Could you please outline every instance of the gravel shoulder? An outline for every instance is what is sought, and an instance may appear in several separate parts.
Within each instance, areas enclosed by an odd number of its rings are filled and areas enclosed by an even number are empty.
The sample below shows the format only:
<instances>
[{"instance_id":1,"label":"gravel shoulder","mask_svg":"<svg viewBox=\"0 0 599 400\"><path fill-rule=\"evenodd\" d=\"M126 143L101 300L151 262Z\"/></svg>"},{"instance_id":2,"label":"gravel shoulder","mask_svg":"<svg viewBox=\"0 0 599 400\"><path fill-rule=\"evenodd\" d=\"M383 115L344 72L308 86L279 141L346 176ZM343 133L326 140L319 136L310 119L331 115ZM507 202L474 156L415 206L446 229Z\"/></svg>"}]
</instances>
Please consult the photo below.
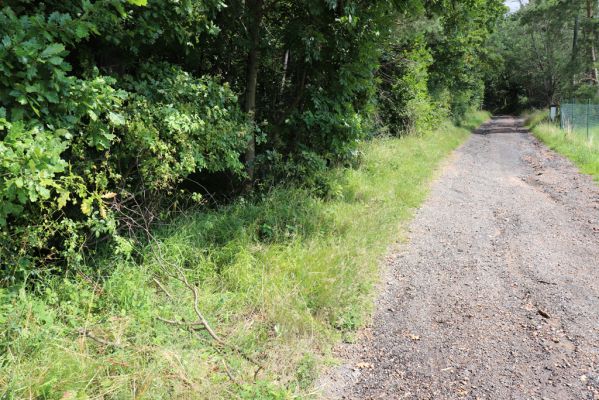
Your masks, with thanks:
<instances>
[{"instance_id":1,"label":"gravel shoulder","mask_svg":"<svg viewBox=\"0 0 599 400\"><path fill-rule=\"evenodd\" d=\"M340 345L335 353L343 362L323 378L319 386L325 399L599 399L599 189L590 177L581 175L569 161L540 144L522 125L522 120L502 116L483 126L455 154L433 186L430 197L417 214L410 228L409 241L388 259L372 325L361 332L356 343Z\"/></svg>"}]
</instances>

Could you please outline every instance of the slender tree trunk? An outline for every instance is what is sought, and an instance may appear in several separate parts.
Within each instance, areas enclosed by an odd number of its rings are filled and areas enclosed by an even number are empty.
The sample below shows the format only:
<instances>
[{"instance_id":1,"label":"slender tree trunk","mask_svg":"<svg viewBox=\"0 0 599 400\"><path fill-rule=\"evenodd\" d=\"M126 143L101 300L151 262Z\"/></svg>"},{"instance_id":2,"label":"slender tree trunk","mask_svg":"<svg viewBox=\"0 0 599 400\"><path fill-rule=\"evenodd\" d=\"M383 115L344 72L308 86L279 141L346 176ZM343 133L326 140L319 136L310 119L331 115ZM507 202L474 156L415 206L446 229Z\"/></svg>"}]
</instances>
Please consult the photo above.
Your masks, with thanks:
<instances>
[{"instance_id":1,"label":"slender tree trunk","mask_svg":"<svg viewBox=\"0 0 599 400\"><path fill-rule=\"evenodd\" d=\"M578 35L580 23L580 19L579 15L576 15L574 24L573 37L572 53L571 56L572 62L575 62L577 57L578 51Z\"/></svg>"},{"instance_id":2,"label":"slender tree trunk","mask_svg":"<svg viewBox=\"0 0 599 400\"><path fill-rule=\"evenodd\" d=\"M283 93L285 88L286 83L287 73L289 61L290 52L289 49L287 49L284 56L283 67L283 74L280 91L280 95L281 97Z\"/></svg>"},{"instance_id":3,"label":"slender tree trunk","mask_svg":"<svg viewBox=\"0 0 599 400\"><path fill-rule=\"evenodd\" d=\"M570 65L571 75L571 82L573 88L576 84L576 78L578 61L578 39L580 24L580 17L577 10L574 22L573 31L573 39L571 57Z\"/></svg>"},{"instance_id":4,"label":"slender tree trunk","mask_svg":"<svg viewBox=\"0 0 599 400\"><path fill-rule=\"evenodd\" d=\"M594 14L594 0L587 0L587 14L589 26L588 38L590 46L591 70L591 78L594 85L597 85L599 73L597 67L597 58L595 44L595 35L593 22Z\"/></svg>"},{"instance_id":5,"label":"slender tree trunk","mask_svg":"<svg viewBox=\"0 0 599 400\"><path fill-rule=\"evenodd\" d=\"M245 95L244 110L249 116L250 120L255 120L256 106L256 96L260 58L260 30L263 14L263 0L246 0L245 4L249 16L248 29L249 49L247 63L246 88ZM256 145L255 134L253 131L247 145L244 159L248 178L246 185L246 189L251 188L254 179L256 150Z\"/></svg>"}]
</instances>

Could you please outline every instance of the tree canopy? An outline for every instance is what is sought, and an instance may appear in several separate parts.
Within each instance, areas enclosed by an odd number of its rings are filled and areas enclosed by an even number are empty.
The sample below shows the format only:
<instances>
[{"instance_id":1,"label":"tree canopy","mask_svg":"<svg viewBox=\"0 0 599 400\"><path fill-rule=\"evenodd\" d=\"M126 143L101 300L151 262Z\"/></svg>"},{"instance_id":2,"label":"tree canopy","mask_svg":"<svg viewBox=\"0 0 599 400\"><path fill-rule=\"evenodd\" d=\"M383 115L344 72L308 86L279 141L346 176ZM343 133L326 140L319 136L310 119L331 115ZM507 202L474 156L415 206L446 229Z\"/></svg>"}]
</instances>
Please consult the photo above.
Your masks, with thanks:
<instances>
[{"instance_id":1,"label":"tree canopy","mask_svg":"<svg viewBox=\"0 0 599 400\"><path fill-rule=\"evenodd\" d=\"M596 99L598 94L597 55L596 43L598 21L596 17L599 5L594 0L532 0L515 13L507 15L500 21L490 41L489 51L495 61L495 68L489 71L486 81L487 89L487 104L489 108L506 111L513 111L533 107L544 107L569 98Z\"/></svg>"},{"instance_id":2,"label":"tree canopy","mask_svg":"<svg viewBox=\"0 0 599 400\"><path fill-rule=\"evenodd\" d=\"M334 164L355 162L357 143L380 132L398 135L430 129L441 118L449 115L458 121L467 109L480 106L483 97L485 69L491 59L484 44L505 9L500 0L437 1L349 0L96 0L7 0L0 11L0 254L3 280L39 274L40 267L76 265L87 252L113 241L175 208L206 201L207 191L249 192L292 180L325 188L317 178L319 172ZM509 25L514 17L502 22Z\"/></svg>"}]
</instances>

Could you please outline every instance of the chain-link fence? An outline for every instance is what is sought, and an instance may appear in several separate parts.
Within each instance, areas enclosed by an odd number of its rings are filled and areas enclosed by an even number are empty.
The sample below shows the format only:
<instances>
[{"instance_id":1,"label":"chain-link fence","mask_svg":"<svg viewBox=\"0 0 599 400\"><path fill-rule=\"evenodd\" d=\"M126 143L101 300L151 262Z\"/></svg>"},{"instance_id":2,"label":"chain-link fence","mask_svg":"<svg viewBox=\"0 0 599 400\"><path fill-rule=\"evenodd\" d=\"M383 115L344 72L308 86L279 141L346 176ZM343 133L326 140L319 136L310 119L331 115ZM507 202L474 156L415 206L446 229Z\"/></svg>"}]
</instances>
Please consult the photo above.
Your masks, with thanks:
<instances>
[{"instance_id":1,"label":"chain-link fence","mask_svg":"<svg viewBox=\"0 0 599 400\"><path fill-rule=\"evenodd\" d=\"M578 102L574 100L570 100L560 104L560 124L561 128L567 131L586 138L587 140L596 142L599 141L599 104L593 104L589 101L585 102Z\"/></svg>"}]
</instances>

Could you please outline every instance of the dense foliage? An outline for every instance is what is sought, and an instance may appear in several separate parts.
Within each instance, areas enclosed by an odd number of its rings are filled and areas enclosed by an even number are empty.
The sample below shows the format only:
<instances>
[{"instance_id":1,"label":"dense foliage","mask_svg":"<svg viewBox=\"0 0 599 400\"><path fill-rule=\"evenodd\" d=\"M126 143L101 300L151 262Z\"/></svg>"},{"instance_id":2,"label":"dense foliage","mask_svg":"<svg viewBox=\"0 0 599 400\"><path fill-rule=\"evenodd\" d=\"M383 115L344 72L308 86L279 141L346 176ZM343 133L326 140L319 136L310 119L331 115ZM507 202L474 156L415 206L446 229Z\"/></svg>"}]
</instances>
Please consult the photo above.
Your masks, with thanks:
<instances>
[{"instance_id":1,"label":"dense foliage","mask_svg":"<svg viewBox=\"0 0 599 400\"><path fill-rule=\"evenodd\" d=\"M500 21L490 42L489 53L493 61L494 68L488 71L486 80L487 88L486 102L489 108L509 112L535 107L544 107L558 102L563 99L595 99L599 96L598 87L599 83L596 46L598 33L596 16L599 11L599 5L596 1L586 0L531 0L517 12L506 16Z\"/></svg>"},{"instance_id":2,"label":"dense foliage","mask_svg":"<svg viewBox=\"0 0 599 400\"><path fill-rule=\"evenodd\" d=\"M40 1L8 0L0 11L0 263L4 282L46 272L49 268L81 264L86 251L111 242L120 252L129 249L123 237L148 226L167 210L202 199L205 189L243 191L291 180L318 187L322 194L329 190L317 177L330 165L355 161L358 142L376 131L394 134L429 130L449 113L458 120L468 108L479 106L483 90L481 67L485 61L483 45L497 17L504 11L500 0L437 1L275 0L96 0Z\"/></svg>"}]
</instances>

